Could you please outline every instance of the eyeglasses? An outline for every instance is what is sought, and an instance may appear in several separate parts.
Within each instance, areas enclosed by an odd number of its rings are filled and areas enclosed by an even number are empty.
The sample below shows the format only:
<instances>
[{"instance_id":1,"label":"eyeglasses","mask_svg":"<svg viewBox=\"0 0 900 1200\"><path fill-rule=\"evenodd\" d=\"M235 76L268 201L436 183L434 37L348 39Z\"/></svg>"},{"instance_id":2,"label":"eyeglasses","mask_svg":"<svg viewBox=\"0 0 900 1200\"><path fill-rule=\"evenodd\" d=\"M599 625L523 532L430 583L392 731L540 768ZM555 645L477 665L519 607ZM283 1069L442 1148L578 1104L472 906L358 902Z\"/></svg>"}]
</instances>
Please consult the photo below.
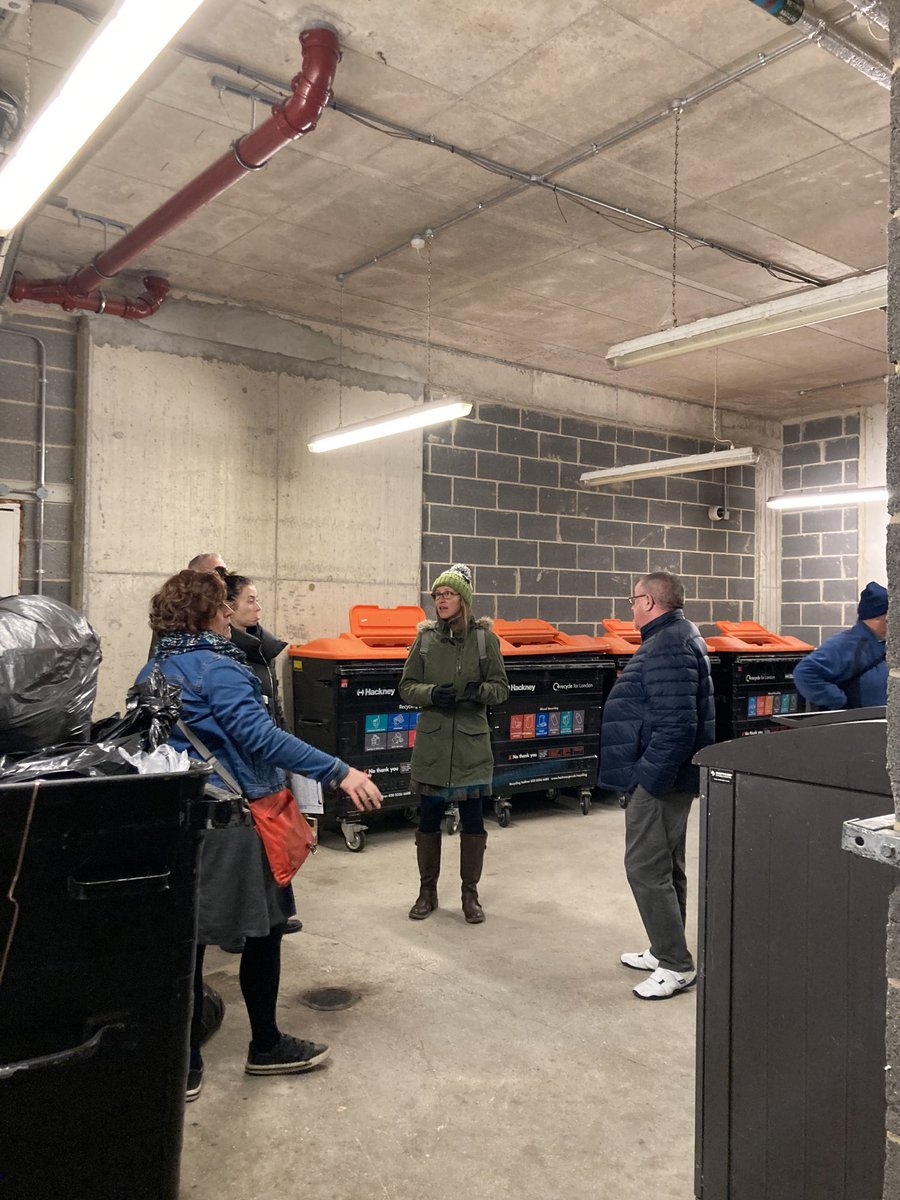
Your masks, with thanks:
<instances>
[{"instance_id":1,"label":"eyeglasses","mask_svg":"<svg viewBox=\"0 0 900 1200\"><path fill-rule=\"evenodd\" d=\"M235 608L228 603L224 601L220 608L225 611L225 615L229 617L235 613Z\"/></svg>"},{"instance_id":2,"label":"eyeglasses","mask_svg":"<svg viewBox=\"0 0 900 1200\"><path fill-rule=\"evenodd\" d=\"M436 601L450 599L458 594L451 590L441 590L433 593L433 599Z\"/></svg>"},{"instance_id":3,"label":"eyeglasses","mask_svg":"<svg viewBox=\"0 0 900 1200\"><path fill-rule=\"evenodd\" d=\"M636 601L642 598L650 598L652 601L652 597L647 593L640 593L629 596L628 601L631 606L634 607L636 603Z\"/></svg>"}]
</instances>

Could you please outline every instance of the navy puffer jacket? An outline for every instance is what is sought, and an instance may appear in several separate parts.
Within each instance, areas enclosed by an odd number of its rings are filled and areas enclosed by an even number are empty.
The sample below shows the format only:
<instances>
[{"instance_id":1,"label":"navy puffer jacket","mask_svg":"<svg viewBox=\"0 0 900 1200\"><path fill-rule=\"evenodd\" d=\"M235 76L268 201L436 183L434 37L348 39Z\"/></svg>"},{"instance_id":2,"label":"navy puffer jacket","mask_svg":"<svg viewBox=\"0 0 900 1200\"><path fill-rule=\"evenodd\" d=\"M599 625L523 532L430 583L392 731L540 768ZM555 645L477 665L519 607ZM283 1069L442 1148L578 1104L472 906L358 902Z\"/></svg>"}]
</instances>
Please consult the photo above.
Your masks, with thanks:
<instances>
[{"instance_id":1,"label":"navy puffer jacket","mask_svg":"<svg viewBox=\"0 0 900 1200\"><path fill-rule=\"evenodd\" d=\"M600 786L628 794L639 784L656 797L671 792L695 792L699 783L699 770L690 764L695 753L715 740L714 697L706 645L696 626L678 608L661 615L642 629L642 643L615 683L606 704L601 731Z\"/></svg>"}]
</instances>

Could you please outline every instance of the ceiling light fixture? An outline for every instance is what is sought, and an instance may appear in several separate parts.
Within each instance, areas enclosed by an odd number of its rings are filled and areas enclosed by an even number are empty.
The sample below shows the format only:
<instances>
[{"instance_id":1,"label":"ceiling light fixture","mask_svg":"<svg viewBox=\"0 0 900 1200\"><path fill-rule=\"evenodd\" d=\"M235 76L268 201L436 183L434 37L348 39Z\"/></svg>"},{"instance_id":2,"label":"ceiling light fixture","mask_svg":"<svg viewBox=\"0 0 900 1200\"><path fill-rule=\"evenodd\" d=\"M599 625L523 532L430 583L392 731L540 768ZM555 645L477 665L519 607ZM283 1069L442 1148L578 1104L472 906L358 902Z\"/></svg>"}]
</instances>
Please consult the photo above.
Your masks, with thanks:
<instances>
[{"instance_id":1,"label":"ceiling light fixture","mask_svg":"<svg viewBox=\"0 0 900 1200\"><path fill-rule=\"evenodd\" d=\"M725 467L756 464L759 457L758 451L749 446L667 459L662 459L624 466L619 466L586 472L579 477L582 484L588 486L601 486L663 476L680 475L708 471Z\"/></svg>"},{"instance_id":2,"label":"ceiling light fixture","mask_svg":"<svg viewBox=\"0 0 900 1200\"><path fill-rule=\"evenodd\" d=\"M472 410L473 405L457 396L450 396L414 407L339 428L331 432L317 435L308 444L308 449L315 454L373 440L447 421L468 415Z\"/></svg>"},{"instance_id":3,"label":"ceiling light fixture","mask_svg":"<svg viewBox=\"0 0 900 1200\"><path fill-rule=\"evenodd\" d=\"M689 323L610 346L605 357L615 368L636 366L699 350L803 327L884 307L887 303L887 271L883 268L853 278Z\"/></svg>"},{"instance_id":4,"label":"ceiling light fixture","mask_svg":"<svg viewBox=\"0 0 900 1200\"><path fill-rule=\"evenodd\" d=\"M834 491L786 493L767 500L767 508L784 511L794 511L832 507L846 507L865 503L886 502L888 498L888 490L882 487L842 489Z\"/></svg>"},{"instance_id":5,"label":"ceiling light fixture","mask_svg":"<svg viewBox=\"0 0 900 1200\"><path fill-rule=\"evenodd\" d=\"M57 87L52 96L0 169L0 237L5 237L22 220L152 62L203 1L196 0L119 0L83 53Z\"/></svg>"}]
</instances>

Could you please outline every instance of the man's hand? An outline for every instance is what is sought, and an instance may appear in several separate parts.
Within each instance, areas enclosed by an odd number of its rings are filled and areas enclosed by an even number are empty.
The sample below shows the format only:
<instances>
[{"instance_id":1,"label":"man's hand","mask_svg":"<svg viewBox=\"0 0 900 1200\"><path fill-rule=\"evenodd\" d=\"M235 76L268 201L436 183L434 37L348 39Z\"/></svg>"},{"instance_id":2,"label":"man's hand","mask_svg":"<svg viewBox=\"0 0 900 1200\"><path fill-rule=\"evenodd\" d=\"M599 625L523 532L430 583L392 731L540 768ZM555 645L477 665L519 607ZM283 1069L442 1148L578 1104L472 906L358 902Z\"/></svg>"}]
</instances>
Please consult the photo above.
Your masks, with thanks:
<instances>
[{"instance_id":1,"label":"man's hand","mask_svg":"<svg viewBox=\"0 0 900 1200\"><path fill-rule=\"evenodd\" d=\"M462 695L460 698L463 701L472 702L476 701L478 691L480 687L480 683L476 681L469 681L466 685Z\"/></svg>"},{"instance_id":2,"label":"man's hand","mask_svg":"<svg viewBox=\"0 0 900 1200\"><path fill-rule=\"evenodd\" d=\"M452 708L457 702L456 692L453 684L447 683L438 685L432 689L431 698L433 705L440 708Z\"/></svg>"},{"instance_id":3,"label":"man's hand","mask_svg":"<svg viewBox=\"0 0 900 1200\"><path fill-rule=\"evenodd\" d=\"M357 809L363 811L381 808L382 794L366 773L350 766L347 774L338 786L343 791L348 795Z\"/></svg>"}]
</instances>

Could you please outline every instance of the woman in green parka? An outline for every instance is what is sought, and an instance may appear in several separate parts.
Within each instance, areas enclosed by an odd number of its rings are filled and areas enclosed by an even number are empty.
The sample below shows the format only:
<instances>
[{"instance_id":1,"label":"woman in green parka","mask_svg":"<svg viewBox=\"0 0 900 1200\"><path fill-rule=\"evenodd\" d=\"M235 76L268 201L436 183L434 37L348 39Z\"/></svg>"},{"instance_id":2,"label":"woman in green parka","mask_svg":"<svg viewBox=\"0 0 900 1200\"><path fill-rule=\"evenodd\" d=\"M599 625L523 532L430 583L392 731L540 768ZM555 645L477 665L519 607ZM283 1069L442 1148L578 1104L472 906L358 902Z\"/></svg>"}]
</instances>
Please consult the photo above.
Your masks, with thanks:
<instances>
[{"instance_id":1,"label":"woman in green parka","mask_svg":"<svg viewBox=\"0 0 900 1200\"><path fill-rule=\"evenodd\" d=\"M398 690L404 702L424 710L419 717L411 761L412 793L418 797L420 809L416 843L421 892L409 913L410 919L425 920L438 905L437 888L441 859L441 823L448 802L459 806L462 829L460 836L460 872L462 883L462 908L468 923L482 923L486 917L479 901L477 887L480 880L487 837L483 820L483 799L492 793L493 760L486 706L504 703L510 691L498 640L487 617L476 621L471 612L473 594L471 570L457 563L438 576L431 588L438 620L422 623L406 662Z\"/></svg>"}]
</instances>

